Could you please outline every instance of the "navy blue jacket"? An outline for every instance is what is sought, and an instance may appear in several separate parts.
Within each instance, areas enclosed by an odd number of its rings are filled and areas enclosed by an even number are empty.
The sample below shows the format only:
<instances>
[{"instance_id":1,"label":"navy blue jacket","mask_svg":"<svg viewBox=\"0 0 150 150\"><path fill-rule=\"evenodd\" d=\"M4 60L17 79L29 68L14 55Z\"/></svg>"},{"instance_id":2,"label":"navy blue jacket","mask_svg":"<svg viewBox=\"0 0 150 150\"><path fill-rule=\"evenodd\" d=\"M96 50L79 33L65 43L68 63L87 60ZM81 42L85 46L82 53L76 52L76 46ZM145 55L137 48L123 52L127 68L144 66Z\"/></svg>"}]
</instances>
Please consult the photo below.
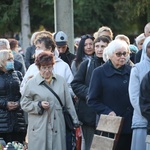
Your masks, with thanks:
<instances>
[{"instance_id":1,"label":"navy blue jacket","mask_svg":"<svg viewBox=\"0 0 150 150\"><path fill-rule=\"evenodd\" d=\"M133 111L133 109L130 103L128 90L129 80L131 68L129 65L125 65L119 70L114 68L110 61L108 61L103 65L97 68L93 71L89 88L88 99L88 105L94 108L98 115L99 114L108 114L112 111L114 111L118 117L119 116L124 117L124 120L122 133L131 133L131 126Z\"/></svg>"},{"instance_id":2,"label":"navy blue jacket","mask_svg":"<svg viewBox=\"0 0 150 150\"><path fill-rule=\"evenodd\" d=\"M76 108L78 117L79 119L84 125L91 126L95 127L96 125L96 113L93 108L90 107L86 104L88 91L89 84L93 70L97 67L103 64L104 62L102 58L99 58L95 56L91 59L91 61L87 59L88 60L83 61L80 65L79 69L74 78L74 79L71 84L72 88L74 92L77 96L79 100L76 104Z\"/></svg>"}]
</instances>

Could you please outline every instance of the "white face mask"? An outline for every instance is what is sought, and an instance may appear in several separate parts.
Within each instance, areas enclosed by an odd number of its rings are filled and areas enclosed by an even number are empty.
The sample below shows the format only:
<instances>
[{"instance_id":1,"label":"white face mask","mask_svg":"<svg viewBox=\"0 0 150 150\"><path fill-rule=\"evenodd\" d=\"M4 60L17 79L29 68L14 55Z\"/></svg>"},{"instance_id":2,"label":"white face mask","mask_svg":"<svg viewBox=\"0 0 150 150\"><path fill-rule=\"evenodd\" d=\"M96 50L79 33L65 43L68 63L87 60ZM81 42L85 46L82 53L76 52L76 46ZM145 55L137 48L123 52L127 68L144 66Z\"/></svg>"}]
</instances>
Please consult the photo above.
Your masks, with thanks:
<instances>
[{"instance_id":1,"label":"white face mask","mask_svg":"<svg viewBox=\"0 0 150 150\"><path fill-rule=\"evenodd\" d=\"M41 49L36 49L35 52L35 57L36 57L41 53L44 51Z\"/></svg>"}]
</instances>

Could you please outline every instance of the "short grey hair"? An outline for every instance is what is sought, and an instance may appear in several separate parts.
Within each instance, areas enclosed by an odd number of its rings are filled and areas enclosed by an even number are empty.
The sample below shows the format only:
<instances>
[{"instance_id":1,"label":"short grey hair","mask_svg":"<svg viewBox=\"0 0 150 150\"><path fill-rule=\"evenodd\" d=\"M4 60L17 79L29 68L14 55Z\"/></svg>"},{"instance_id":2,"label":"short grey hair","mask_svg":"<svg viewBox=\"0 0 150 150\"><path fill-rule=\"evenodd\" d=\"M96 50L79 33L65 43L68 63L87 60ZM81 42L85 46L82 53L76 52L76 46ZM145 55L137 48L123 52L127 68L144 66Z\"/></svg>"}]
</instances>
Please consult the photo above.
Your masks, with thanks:
<instances>
[{"instance_id":1,"label":"short grey hair","mask_svg":"<svg viewBox=\"0 0 150 150\"><path fill-rule=\"evenodd\" d=\"M4 38L0 38L0 50L5 49L9 50L10 49L10 45L8 40Z\"/></svg>"},{"instance_id":2,"label":"short grey hair","mask_svg":"<svg viewBox=\"0 0 150 150\"><path fill-rule=\"evenodd\" d=\"M34 32L32 35L30 40L31 46L34 45L34 42L36 35L40 32L36 31L38 32Z\"/></svg>"},{"instance_id":3,"label":"short grey hair","mask_svg":"<svg viewBox=\"0 0 150 150\"><path fill-rule=\"evenodd\" d=\"M11 50L6 49L2 49L1 51L0 49L0 68L4 68L6 64L5 65L6 61L10 58L10 55L13 59L13 55L11 51Z\"/></svg>"},{"instance_id":4,"label":"short grey hair","mask_svg":"<svg viewBox=\"0 0 150 150\"><path fill-rule=\"evenodd\" d=\"M115 51L116 53L116 50L121 48L125 48L127 51L128 52L130 53L130 50L128 45L125 41L117 39L116 39L112 41L111 41L105 49L104 52L105 50L105 55L107 55L109 59L114 53Z\"/></svg>"}]
</instances>

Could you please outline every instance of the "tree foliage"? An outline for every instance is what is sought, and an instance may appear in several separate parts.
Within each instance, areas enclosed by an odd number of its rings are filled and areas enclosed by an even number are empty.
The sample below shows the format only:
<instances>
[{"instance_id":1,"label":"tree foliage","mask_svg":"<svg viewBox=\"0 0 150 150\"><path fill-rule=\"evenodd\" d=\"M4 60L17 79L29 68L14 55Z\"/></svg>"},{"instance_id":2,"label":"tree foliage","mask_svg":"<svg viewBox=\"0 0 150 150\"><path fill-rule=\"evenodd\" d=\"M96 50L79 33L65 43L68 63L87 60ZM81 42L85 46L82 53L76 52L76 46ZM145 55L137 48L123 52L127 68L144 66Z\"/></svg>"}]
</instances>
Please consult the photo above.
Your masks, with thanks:
<instances>
[{"instance_id":1,"label":"tree foliage","mask_svg":"<svg viewBox=\"0 0 150 150\"><path fill-rule=\"evenodd\" d=\"M15 31L20 31L20 8L19 10L20 6L20 0L1 0L0 3L0 15L1 13L0 18L0 33L3 34L7 32L13 33L11 32Z\"/></svg>"},{"instance_id":2,"label":"tree foliage","mask_svg":"<svg viewBox=\"0 0 150 150\"><path fill-rule=\"evenodd\" d=\"M101 25L109 26L113 31L116 34L120 33L130 35L128 34L133 34L133 31L142 32L144 26L150 18L150 4L150 0L123 0L125 1L119 0L74 0L74 22L75 36L87 33L94 33ZM34 0L29 0L29 7L31 26L31 31L33 32L37 30L45 28L47 30L54 32L54 0L40 0L32 1ZM0 0L0 28L1 37L5 33L9 33L13 34L13 33L21 31L20 6L20 0Z\"/></svg>"},{"instance_id":3,"label":"tree foliage","mask_svg":"<svg viewBox=\"0 0 150 150\"><path fill-rule=\"evenodd\" d=\"M35 31L41 28L45 28L45 29L50 31L53 32L54 30L54 4L53 0L39 0L33 1L31 0L30 3L30 11L31 23L31 27L32 31Z\"/></svg>"}]
</instances>

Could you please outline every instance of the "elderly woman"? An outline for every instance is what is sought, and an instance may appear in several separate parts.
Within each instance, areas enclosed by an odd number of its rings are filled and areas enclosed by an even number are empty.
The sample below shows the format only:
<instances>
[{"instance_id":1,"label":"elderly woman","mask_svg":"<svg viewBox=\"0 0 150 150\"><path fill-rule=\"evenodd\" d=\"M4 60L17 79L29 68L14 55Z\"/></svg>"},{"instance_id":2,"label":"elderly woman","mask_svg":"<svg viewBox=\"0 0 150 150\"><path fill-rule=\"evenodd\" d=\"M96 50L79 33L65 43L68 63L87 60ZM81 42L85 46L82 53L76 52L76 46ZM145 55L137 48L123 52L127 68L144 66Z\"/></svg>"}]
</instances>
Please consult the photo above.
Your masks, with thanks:
<instances>
[{"instance_id":1,"label":"elderly woman","mask_svg":"<svg viewBox=\"0 0 150 150\"><path fill-rule=\"evenodd\" d=\"M131 67L130 66L126 64L126 60L129 54L129 50L128 46L125 41L119 40L115 40L110 43L109 44L107 48L105 48L105 52L107 49L107 52L109 59L106 63L99 67L94 70L91 79L89 88L88 103L89 106L93 107L98 115L105 114L115 116L120 116L124 118L124 121L121 133L116 149L119 150L130 150L131 140L132 134L131 127L131 123L132 119L133 109L130 103L128 91L128 87L130 74Z\"/></svg>"},{"instance_id":2,"label":"elderly woman","mask_svg":"<svg viewBox=\"0 0 150 150\"><path fill-rule=\"evenodd\" d=\"M13 55L10 50L6 50L8 49L4 50L0 50L0 137L2 137L6 142L18 141L22 143L25 139L26 130L25 121L23 116L23 112L20 108L20 99L21 95L19 91L20 91L20 81L18 77L16 72L14 70L14 66Z\"/></svg>"},{"instance_id":3,"label":"elderly woman","mask_svg":"<svg viewBox=\"0 0 150 150\"><path fill-rule=\"evenodd\" d=\"M66 131L63 113L62 108L58 100L53 93L48 90L42 83L45 82L50 88L54 90L61 99L62 102L64 106L66 106L73 119L74 124L78 123L78 120L73 103L69 92L67 84L64 79L64 78L58 75L52 73L54 62L54 55L49 52L41 52L37 57L35 63L39 69L39 73L34 77L29 80L26 85L25 88L23 95L22 94L21 106L24 111L28 112L28 149L30 150L34 150L38 149L43 150L66 150L66 144L65 140L66 134L65 130Z\"/></svg>"}]
</instances>

